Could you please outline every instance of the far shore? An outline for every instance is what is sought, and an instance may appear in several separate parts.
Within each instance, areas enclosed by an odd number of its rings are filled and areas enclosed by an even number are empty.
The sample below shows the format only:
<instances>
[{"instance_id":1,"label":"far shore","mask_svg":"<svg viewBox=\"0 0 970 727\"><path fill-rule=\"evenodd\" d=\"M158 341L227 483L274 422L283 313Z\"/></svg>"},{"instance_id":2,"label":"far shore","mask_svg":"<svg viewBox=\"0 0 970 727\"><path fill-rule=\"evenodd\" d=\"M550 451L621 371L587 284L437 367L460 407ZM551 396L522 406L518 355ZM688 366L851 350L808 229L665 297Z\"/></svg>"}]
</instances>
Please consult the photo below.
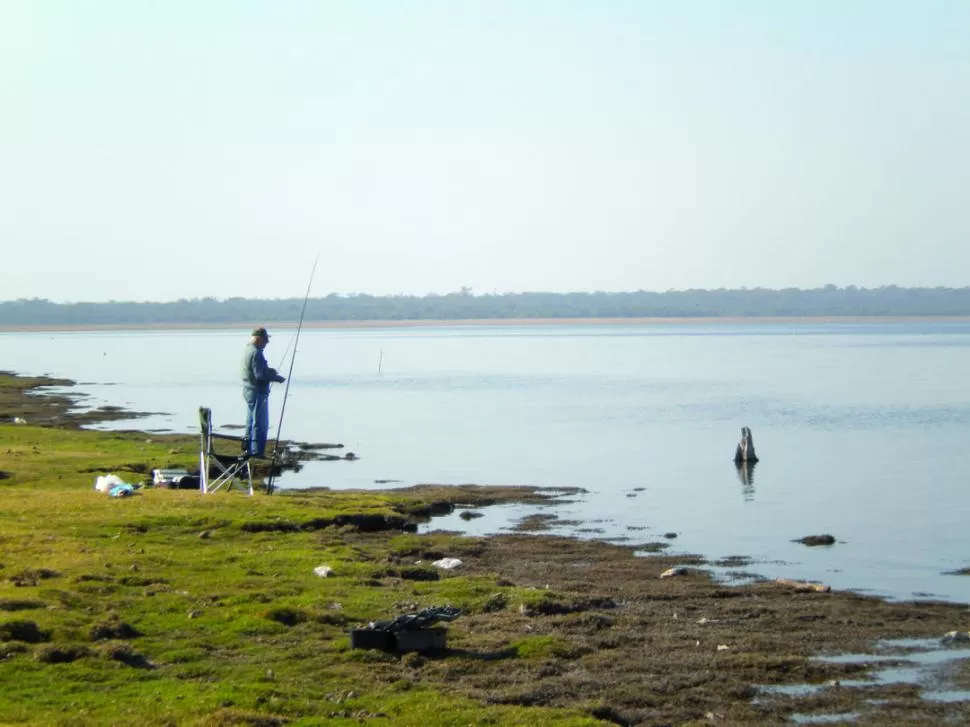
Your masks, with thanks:
<instances>
[{"instance_id":1,"label":"far shore","mask_svg":"<svg viewBox=\"0 0 970 727\"><path fill-rule=\"evenodd\" d=\"M514 326L591 325L658 325L781 324L852 324L856 323L887 324L906 322L970 322L970 316L797 316L651 317L563 318L387 320L358 320L304 321L303 327L309 329L362 329L423 327ZM254 321L250 323L140 323L94 324L47 324L13 325L0 323L0 333L150 330L206 330L249 329L254 325L282 328L296 328L298 321Z\"/></svg>"}]
</instances>

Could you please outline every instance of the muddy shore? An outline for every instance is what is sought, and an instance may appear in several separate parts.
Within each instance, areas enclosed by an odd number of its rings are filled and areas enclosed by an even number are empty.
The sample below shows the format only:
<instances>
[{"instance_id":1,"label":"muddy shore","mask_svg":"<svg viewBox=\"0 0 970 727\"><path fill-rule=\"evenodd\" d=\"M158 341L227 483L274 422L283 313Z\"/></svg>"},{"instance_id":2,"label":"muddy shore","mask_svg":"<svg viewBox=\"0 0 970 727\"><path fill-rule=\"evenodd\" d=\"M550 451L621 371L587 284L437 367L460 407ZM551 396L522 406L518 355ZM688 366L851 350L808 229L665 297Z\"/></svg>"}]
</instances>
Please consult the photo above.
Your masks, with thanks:
<instances>
[{"instance_id":1,"label":"muddy shore","mask_svg":"<svg viewBox=\"0 0 970 727\"><path fill-rule=\"evenodd\" d=\"M880 683L878 669L904 665L917 649L893 647L886 642L902 639L927 639L922 645L935 649L946 632L969 626L966 606L940 603L894 603L850 593L819 592L773 581L735 588L718 585L708 575L700 558L633 555L636 548L547 536L515 535L484 538L464 559L471 573L495 573L512 583L561 594L543 606L523 612L477 615L454 634L453 647L481 655L481 668L468 673L445 658L425 661L420 668L451 688L486 701L570 707L595 698L605 705L597 716L616 724L649 725L697 723L766 724L787 722L793 716L858 715L851 721L861 724L893 724L912 721L925 724L965 723L970 716L970 704L964 701L944 702L923 698L925 689L956 690L967 683L961 664L949 668L950 684L942 686L927 672L928 683ZM510 638L526 633L547 635L554 645L542 668L520 669L490 661ZM847 662L824 662L811 657L851 653L874 655ZM682 575L660 577L673 567Z\"/></svg>"},{"instance_id":2,"label":"muddy shore","mask_svg":"<svg viewBox=\"0 0 970 727\"><path fill-rule=\"evenodd\" d=\"M451 534L430 533L413 550L386 556L386 573L373 586L407 590L409 567L443 557L459 557L463 565L441 578L479 576L535 592L540 596L528 605L506 602L499 592L490 608L462 616L450 626L448 648L428 655L390 655L372 659L370 679L389 684L419 683L491 704L579 708L608 724L632 725L828 723L833 724L957 724L970 722L970 685L966 659L970 641L958 635L970 630L970 611L965 604L930 602L889 603L875 597L816 589L807 584L762 581L734 588L717 583L705 569L712 564L693 556L640 555L644 544L618 544L526 533L456 540ZM69 386L70 382L22 378L23 387L0 392L0 421L44 415L46 425L73 429L91 420L72 417L70 396L37 396L44 385ZM453 488L450 500L478 509L495 502L557 496L533 490ZM320 534L361 548L379 550L389 533L348 531ZM510 659L509 645L527 637L540 649L539 659ZM938 669L909 669L915 662L938 661ZM444 499L447 487L439 495L416 489L416 496ZM857 658L824 659L857 653Z\"/></svg>"}]
</instances>

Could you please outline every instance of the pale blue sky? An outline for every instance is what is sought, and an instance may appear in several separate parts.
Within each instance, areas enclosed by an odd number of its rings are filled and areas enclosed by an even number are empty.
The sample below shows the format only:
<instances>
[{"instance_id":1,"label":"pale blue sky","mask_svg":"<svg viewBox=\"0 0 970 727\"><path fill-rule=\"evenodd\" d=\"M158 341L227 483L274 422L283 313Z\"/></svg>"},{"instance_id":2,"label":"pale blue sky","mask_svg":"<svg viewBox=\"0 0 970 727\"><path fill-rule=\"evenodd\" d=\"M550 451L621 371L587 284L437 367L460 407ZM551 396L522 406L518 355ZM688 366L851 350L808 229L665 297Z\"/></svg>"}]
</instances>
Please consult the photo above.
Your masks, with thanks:
<instances>
[{"instance_id":1,"label":"pale blue sky","mask_svg":"<svg viewBox=\"0 0 970 727\"><path fill-rule=\"evenodd\" d=\"M38 296L58 300L165 300L197 296L302 297L313 258L321 255L313 294L450 292L464 285L480 292L900 284L964 286L970 284L970 6L965 0L749 2L558 1L408 2L253 0L0 0L0 223L4 268L0 300Z\"/></svg>"}]
</instances>

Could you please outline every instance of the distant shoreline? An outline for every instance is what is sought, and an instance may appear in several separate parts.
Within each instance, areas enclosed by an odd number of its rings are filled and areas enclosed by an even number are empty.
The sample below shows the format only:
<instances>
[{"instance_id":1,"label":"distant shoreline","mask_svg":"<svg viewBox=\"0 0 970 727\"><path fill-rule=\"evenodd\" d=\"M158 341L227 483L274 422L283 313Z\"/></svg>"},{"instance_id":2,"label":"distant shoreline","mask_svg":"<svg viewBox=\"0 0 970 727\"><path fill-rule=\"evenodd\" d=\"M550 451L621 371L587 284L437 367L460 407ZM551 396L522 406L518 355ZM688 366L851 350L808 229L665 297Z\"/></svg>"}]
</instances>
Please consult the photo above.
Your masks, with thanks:
<instances>
[{"instance_id":1,"label":"distant shoreline","mask_svg":"<svg viewBox=\"0 0 970 727\"><path fill-rule=\"evenodd\" d=\"M769 324L895 323L906 322L970 322L970 316L915 316L756 316L694 317L636 317L475 319L375 320L304 321L303 327L307 329L355 329L433 327L469 327L583 325L676 325L760 323ZM154 330L247 330L256 325L265 325L270 328L295 328L298 321L254 321L250 323L199 323L81 324L0 325L0 332L56 332Z\"/></svg>"},{"instance_id":2,"label":"distant shoreline","mask_svg":"<svg viewBox=\"0 0 970 727\"><path fill-rule=\"evenodd\" d=\"M970 315L948 316L773 316L677 317L538 318L492 319L365 320L315 321L304 322L303 327L309 329L368 329L381 328L498 326L603 325L639 325L752 324L808 324L931 322L970 322ZM0 333L153 330L246 330L257 324L286 329L296 327L297 321L254 321L250 323L155 323L133 324L64 324L0 325Z\"/></svg>"}]
</instances>

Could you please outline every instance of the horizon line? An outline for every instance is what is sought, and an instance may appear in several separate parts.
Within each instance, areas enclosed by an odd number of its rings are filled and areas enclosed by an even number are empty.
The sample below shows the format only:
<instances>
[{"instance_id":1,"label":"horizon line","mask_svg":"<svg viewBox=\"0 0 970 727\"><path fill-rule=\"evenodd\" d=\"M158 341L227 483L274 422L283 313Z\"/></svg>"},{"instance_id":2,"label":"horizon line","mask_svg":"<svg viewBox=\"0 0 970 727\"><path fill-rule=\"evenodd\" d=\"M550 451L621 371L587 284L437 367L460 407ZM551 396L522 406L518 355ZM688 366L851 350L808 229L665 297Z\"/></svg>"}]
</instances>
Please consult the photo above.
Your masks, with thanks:
<instances>
[{"instance_id":1,"label":"horizon line","mask_svg":"<svg viewBox=\"0 0 970 727\"><path fill-rule=\"evenodd\" d=\"M838 286L830 283L820 286L805 288L791 286L774 288L765 286L728 288L673 288L662 291L642 289L632 290L579 290L563 292L535 290L477 293L464 286L457 290L446 293L369 293L365 292L343 293L332 292L321 296L310 296L308 300L323 300L334 297L345 299L360 297L385 298L439 298L452 296L477 298L528 295L552 295L559 296L582 295L625 295L646 294L657 295L722 292L733 293L797 291L801 292L838 291L868 292L886 289L964 291L970 289L970 285L958 287L941 285L929 286L907 286L895 284L888 284L872 287L854 285ZM297 297L280 297L270 298L235 296L221 297L204 296L163 300L92 300L59 301L41 297L0 300L0 305L15 303L47 303L51 305L164 305L183 302L203 301L221 303L232 301L284 301L301 299Z\"/></svg>"}]
</instances>

